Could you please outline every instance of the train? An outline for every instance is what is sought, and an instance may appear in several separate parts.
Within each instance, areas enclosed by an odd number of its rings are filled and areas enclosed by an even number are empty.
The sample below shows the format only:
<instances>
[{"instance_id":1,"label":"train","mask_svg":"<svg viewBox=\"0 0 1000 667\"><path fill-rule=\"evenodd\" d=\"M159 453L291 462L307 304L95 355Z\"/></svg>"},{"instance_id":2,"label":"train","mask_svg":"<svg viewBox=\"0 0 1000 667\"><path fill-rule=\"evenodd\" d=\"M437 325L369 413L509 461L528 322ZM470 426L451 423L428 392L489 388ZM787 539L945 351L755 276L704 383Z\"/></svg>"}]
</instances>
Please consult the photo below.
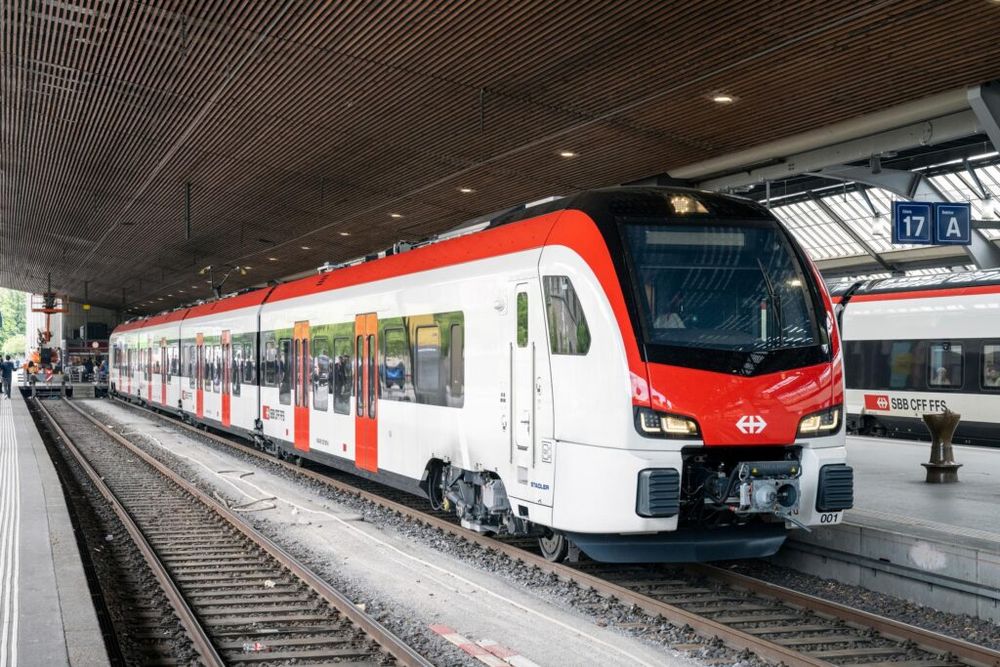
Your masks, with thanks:
<instances>
[{"instance_id":1,"label":"train","mask_svg":"<svg viewBox=\"0 0 1000 667\"><path fill-rule=\"evenodd\" d=\"M838 524L853 501L853 471L845 459L843 357L831 299L818 272L791 235L767 209L749 200L680 188L623 187L591 191L499 212L442 235L320 270L314 275L123 323L111 334L111 389L116 395L252 441L278 456L312 460L422 496L434 507L454 512L464 526L479 532L532 536L550 561L581 557L614 562L687 562L773 555L792 529Z\"/></svg>"},{"instance_id":2,"label":"train","mask_svg":"<svg viewBox=\"0 0 1000 667\"><path fill-rule=\"evenodd\" d=\"M1000 446L1000 270L980 270L928 276L900 276L860 282L845 281L830 287L843 327L847 396L847 431L863 435L929 440L930 436L921 415L949 410L962 415L952 442L971 445Z\"/></svg>"}]
</instances>

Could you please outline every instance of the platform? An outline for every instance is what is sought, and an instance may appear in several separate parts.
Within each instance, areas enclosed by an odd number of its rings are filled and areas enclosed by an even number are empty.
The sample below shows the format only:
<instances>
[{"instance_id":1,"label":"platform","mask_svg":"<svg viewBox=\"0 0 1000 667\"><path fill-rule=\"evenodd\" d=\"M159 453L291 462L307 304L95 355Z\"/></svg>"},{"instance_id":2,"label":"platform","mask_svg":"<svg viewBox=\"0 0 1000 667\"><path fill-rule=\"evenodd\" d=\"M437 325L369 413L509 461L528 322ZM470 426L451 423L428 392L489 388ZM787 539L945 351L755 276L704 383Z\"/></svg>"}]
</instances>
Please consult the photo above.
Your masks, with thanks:
<instances>
[{"instance_id":1,"label":"platform","mask_svg":"<svg viewBox=\"0 0 1000 667\"><path fill-rule=\"evenodd\" d=\"M862 437L848 437L848 458L855 471L855 508L845 514L845 524L808 533L798 530L775 560L794 568L897 596L947 612L963 613L1000 622L1000 453L994 448L955 446L955 457L962 465L959 484L925 484L925 470L920 464L928 460L930 443Z\"/></svg>"},{"instance_id":2,"label":"platform","mask_svg":"<svg viewBox=\"0 0 1000 667\"><path fill-rule=\"evenodd\" d=\"M65 500L56 472L20 394L15 392L10 400L0 398L0 667L14 666L109 665L105 646L91 598Z\"/></svg>"}]
</instances>

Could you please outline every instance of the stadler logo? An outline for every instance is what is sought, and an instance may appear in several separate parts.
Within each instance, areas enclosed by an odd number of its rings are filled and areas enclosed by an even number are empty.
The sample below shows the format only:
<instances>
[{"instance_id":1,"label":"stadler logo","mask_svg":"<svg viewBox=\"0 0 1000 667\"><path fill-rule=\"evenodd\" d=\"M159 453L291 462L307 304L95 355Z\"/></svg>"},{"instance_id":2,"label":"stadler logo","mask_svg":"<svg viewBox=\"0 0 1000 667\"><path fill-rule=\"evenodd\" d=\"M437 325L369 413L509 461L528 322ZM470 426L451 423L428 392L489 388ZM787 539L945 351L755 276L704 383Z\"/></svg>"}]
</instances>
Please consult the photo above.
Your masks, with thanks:
<instances>
[{"instance_id":1,"label":"stadler logo","mask_svg":"<svg viewBox=\"0 0 1000 667\"><path fill-rule=\"evenodd\" d=\"M767 425L766 421L760 415L744 415L735 423L738 430L745 434L759 434L763 432Z\"/></svg>"}]
</instances>

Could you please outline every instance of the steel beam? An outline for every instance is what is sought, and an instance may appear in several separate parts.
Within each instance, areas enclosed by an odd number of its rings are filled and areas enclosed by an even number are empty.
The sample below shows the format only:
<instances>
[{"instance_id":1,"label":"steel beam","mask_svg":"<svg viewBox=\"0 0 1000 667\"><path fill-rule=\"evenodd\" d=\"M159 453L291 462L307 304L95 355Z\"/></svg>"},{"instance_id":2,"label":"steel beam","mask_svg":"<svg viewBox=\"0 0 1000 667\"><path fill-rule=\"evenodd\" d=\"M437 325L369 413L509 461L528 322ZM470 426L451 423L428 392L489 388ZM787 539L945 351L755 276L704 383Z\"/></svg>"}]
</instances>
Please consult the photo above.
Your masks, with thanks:
<instances>
[{"instance_id":1,"label":"steel beam","mask_svg":"<svg viewBox=\"0 0 1000 667\"><path fill-rule=\"evenodd\" d=\"M894 266L885 261L877 251L862 237L858 234L830 207L819 197L817 197L814 193L810 193L811 200L833 220L838 226L870 255L882 268L893 273L899 270Z\"/></svg>"},{"instance_id":2,"label":"steel beam","mask_svg":"<svg viewBox=\"0 0 1000 667\"><path fill-rule=\"evenodd\" d=\"M980 124L992 143L995 150L1000 151L1000 81L994 81L989 83L969 88L967 94L969 105L976 116Z\"/></svg>"},{"instance_id":3,"label":"steel beam","mask_svg":"<svg viewBox=\"0 0 1000 667\"><path fill-rule=\"evenodd\" d=\"M905 199L935 202L950 202L929 179L916 172L890 169L882 169L876 174L868 167L836 165L810 173L815 176L835 180L855 182L887 190ZM973 227L970 245L962 247L976 266L983 269L1000 267L1000 249L984 235L981 229Z\"/></svg>"}]
</instances>

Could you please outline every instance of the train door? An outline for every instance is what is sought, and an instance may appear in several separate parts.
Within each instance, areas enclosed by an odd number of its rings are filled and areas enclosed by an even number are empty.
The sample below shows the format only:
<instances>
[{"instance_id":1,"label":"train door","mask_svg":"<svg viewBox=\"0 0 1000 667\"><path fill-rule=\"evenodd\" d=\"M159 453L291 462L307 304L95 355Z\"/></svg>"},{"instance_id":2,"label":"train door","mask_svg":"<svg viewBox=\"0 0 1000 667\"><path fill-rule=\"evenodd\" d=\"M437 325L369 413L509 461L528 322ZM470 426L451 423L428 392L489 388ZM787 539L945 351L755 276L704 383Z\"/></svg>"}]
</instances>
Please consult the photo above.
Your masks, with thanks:
<instances>
[{"instance_id":1,"label":"train door","mask_svg":"<svg viewBox=\"0 0 1000 667\"><path fill-rule=\"evenodd\" d=\"M554 476L551 440L547 439L552 430L551 401L547 399L548 375L547 339L541 301L537 281L518 282L514 288L513 334L514 340L511 348L512 438L512 461L517 467L518 496L547 506L551 505Z\"/></svg>"},{"instance_id":2,"label":"train door","mask_svg":"<svg viewBox=\"0 0 1000 667\"><path fill-rule=\"evenodd\" d=\"M221 422L224 427L229 427L231 423L231 388L232 352L231 335L230 331L224 330L221 336L221 353L222 357L219 362L222 366Z\"/></svg>"},{"instance_id":3,"label":"train door","mask_svg":"<svg viewBox=\"0 0 1000 667\"><path fill-rule=\"evenodd\" d=\"M147 401L152 402L153 384L152 376L153 364L153 347L151 339L148 346L145 350L144 359L145 357L145 372L144 376L147 392Z\"/></svg>"},{"instance_id":4,"label":"train door","mask_svg":"<svg viewBox=\"0 0 1000 667\"><path fill-rule=\"evenodd\" d=\"M294 414L293 423L295 448L302 451L309 451L310 445L310 433L309 394L311 375L310 338L310 326L308 321L295 323L293 333L292 360L292 383L294 398Z\"/></svg>"},{"instance_id":5,"label":"train door","mask_svg":"<svg viewBox=\"0 0 1000 667\"><path fill-rule=\"evenodd\" d=\"M196 378L196 417L201 420L204 416L204 390L205 372L204 334L198 333L196 336L196 366L195 370Z\"/></svg>"},{"instance_id":6,"label":"train door","mask_svg":"<svg viewBox=\"0 0 1000 667\"><path fill-rule=\"evenodd\" d=\"M356 467L373 472L378 471L378 434L377 430L378 402L378 371L377 352L378 348L377 315L373 313L356 315L354 354L355 362L355 445Z\"/></svg>"},{"instance_id":7,"label":"train door","mask_svg":"<svg viewBox=\"0 0 1000 667\"><path fill-rule=\"evenodd\" d=\"M166 338L161 338L159 351L160 355L160 404L166 406L167 404L167 388L168 366L168 351Z\"/></svg>"}]
</instances>

